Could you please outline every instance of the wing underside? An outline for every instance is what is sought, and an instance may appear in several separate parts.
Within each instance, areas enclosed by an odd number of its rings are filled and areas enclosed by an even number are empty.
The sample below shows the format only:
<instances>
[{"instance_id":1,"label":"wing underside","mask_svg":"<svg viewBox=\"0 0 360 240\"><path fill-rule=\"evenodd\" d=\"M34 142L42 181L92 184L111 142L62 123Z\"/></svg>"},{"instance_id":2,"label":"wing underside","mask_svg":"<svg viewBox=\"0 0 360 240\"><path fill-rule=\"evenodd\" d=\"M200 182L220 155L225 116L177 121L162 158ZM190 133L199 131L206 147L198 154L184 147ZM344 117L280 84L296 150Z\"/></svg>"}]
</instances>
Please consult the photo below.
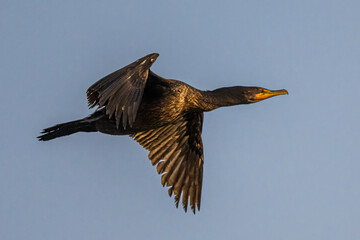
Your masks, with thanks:
<instances>
[{"instance_id":1,"label":"wing underside","mask_svg":"<svg viewBox=\"0 0 360 240\"><path fill-rule=\"evenodd\" d=\"M201 194L203 171L203 148L201 136L203 117L203 113L192 113L185 116L182 120L175 123L164 126L160 128L142 132L133 135L131 136L145 148L150 151L149 158L152 164L157 166L157 173L162 174L161 179L161 185L171 187L167 190L170 196L175 195L175 202L177 208L182 195L182 203L186 212L189 200L190 206L195 214L195 206L200 210Z\"/></svg>"}]
</instances>

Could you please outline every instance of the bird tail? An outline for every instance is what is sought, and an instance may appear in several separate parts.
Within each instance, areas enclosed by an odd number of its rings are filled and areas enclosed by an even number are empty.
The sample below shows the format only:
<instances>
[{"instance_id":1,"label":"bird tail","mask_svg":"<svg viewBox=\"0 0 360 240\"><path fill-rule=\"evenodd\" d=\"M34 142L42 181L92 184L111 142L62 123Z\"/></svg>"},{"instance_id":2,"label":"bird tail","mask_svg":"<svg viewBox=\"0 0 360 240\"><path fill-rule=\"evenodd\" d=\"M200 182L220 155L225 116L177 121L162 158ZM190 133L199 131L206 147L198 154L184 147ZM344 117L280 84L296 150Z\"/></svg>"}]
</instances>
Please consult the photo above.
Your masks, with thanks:
<instances>
[{"instance_id":1,"label":"bird tail","mask_svg":"<svg viewBox=\"0 0 360 240\"><path fill-rule=\"evenodd\" d=\"M84 119L78 120L60 124L47 128L42 131L42 135L41 135L37 137L39 141L45 141L52 140L52 139L64 136L70 135L77 132L96 132L97 130L96 131L95 121L92 121L86 118Z\"/></svg>"}]
</instances>

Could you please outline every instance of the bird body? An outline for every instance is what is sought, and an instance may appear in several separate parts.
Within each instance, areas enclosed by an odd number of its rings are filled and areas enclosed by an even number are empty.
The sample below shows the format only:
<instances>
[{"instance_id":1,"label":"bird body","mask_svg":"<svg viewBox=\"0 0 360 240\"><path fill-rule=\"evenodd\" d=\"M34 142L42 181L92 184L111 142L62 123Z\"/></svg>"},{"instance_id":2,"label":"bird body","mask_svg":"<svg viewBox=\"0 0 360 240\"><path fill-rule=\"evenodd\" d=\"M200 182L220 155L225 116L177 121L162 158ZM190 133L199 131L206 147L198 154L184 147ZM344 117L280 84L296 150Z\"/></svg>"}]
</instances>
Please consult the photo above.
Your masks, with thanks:
<instances>
[{"instance_id":1,"label":"bird body","mask_svg":"<svg viewBox=\"0 0 360 240\"><path fill-rule=\"evenodd\" d=\"M260 87L229 87L217 89L210 91L202 91L180 81L162 78L149 69L158 56L156 53L148 55L101 79L90 87L87 91L88 102L90 107L98 106L97 110L88 117L78 120L53 126L43 130L43 135L39 136L39 140L45 141L79 132L99 132L115 135L129 135L150 152L149 157L153 165L156 165L158 173L162 174L161 183L169 187L169 195L175 194L176 207L179 205L181 195L183 208L187 211L188 201L195 214L195 207L200 208L203 168L203 146L201 137L203 118L203 112L210 111L220 107L253 103L276 95L287 94L286 90L271 91Z\"/></svg>"}]
</instances>

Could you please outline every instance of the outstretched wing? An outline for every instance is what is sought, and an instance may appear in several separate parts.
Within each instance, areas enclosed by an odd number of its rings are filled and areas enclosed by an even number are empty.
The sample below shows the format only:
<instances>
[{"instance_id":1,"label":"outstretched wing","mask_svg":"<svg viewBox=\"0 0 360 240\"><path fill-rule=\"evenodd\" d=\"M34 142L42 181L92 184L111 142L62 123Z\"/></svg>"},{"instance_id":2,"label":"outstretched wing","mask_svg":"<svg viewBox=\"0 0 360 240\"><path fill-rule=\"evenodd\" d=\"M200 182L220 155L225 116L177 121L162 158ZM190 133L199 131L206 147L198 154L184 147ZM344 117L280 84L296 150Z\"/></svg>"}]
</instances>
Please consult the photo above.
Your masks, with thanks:
<instances>
[{"instance_id":1,"label":"outstretched wing","mask_svg":"<svg viewBox=\"0 0 360 240\"><path fill-rule=\"evenodd\" d=\"M130 135L145 148L150 151L149 158L153 165L157 164L157 170L159 174L163 174L161 178L161 182L163 186L170 186L168 192L170 196L174 193L176 206L177 208L182 194L182 202L185 212L187 211L188 201L190 198L190 205L194 213L196 205L199 211L200 209L201 194L203 171L203 146L201 137L203 118L203 113L190 113L185 116L179 121L159 128Z\"/></svg>"},{"instance_id":2,"label":"outstretched wing","mask_svg":"<svg viewBox=\"0 0 360 240\"><path fill-rule=\"evenodd\" d=\"M135 120L138 108L141 102L145 86L149 73L149 69L158 56L155 52L154 54L150 54L106 76L95 83L87 90L88 103L91 108L97 105L101 107L105 106L107 115L111 118L115 114L116 123L118 128L122 116L122 124L125 130L127 123L131 127Z\"/></svg>"}]
</instances>

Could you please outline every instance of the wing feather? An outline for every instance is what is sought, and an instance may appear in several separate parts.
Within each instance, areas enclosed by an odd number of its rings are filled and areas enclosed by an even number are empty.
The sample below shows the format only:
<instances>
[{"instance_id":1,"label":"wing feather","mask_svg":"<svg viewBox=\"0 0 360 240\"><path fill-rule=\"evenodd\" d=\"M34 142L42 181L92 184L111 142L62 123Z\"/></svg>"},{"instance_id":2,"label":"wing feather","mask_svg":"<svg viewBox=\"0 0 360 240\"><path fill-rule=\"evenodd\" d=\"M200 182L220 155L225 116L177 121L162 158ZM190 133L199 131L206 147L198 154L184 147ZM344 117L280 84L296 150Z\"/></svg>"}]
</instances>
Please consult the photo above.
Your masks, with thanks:
<instances>
[{"instance_id":1,"label":"wing feather","mask_svg":"<svg viewBox=\"0 0 360 240\"><path fill-rule=\"evenodd\" d=\"M188 203L195 214L196 208L200 209L201 192L203 171L203 147L201 138L203 114L195 112L187 114L177 122L159 128L137 133L132 135L135 140L145 148L150 151L148 156L154 166L155 165L159 174L162 174L161 179L162 186L169 186L168 192L169 196L175 195L175 203L177 208L182 196L182 204L185 211L187 211Z\"/></svg>"},{"instance_id":2,"label":"wing feather","mask_svg":"<svg viewBox=\"0 0 360 240\"><path fill-rule=\"evenodd\" d=\"M144 90L149 74L149 69L159 54L150 54L106 76L95 83L87 90L87 95L89 107L91 108L97 105L100 108L105 106L107 115L111 118L114 115L116 119L117 128L121 122L124 129L128 126L132 126L136 119L137 111L141 102Z\"/></svg>"}]
</instances>

